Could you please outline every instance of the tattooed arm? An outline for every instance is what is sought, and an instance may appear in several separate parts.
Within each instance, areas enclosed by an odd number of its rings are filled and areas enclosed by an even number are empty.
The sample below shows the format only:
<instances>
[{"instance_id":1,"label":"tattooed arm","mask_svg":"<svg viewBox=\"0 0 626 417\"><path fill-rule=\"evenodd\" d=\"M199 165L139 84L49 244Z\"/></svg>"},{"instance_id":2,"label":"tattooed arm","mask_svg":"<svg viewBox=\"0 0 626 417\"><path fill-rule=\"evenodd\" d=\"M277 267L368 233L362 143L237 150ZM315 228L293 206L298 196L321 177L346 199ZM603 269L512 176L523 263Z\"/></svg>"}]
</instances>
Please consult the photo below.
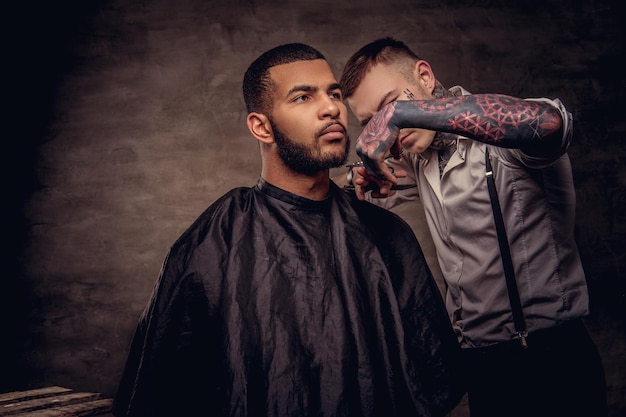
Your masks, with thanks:
<instances>
[{"instance_id":1,"label":"tattooed arm","mask_svg":"<svg viewBox=\"0 0 626 417\"><path fill-rule=\"evenodd\" d=\"M394 183L398 182L383 162L387 150L397 151L399 147L397 141L400 128L422 128L435 131L451 133L500 147L523 149L527 153L535 155L555 155L561 150L563 123L559 110L547 103L527 100L496 94L478 94L464 96L414 101L396 101L387 105L374 115L357 140L356 148L357 154L361 157L368 172L380 179L384 178Z\"/></svg>"}]
</instances>

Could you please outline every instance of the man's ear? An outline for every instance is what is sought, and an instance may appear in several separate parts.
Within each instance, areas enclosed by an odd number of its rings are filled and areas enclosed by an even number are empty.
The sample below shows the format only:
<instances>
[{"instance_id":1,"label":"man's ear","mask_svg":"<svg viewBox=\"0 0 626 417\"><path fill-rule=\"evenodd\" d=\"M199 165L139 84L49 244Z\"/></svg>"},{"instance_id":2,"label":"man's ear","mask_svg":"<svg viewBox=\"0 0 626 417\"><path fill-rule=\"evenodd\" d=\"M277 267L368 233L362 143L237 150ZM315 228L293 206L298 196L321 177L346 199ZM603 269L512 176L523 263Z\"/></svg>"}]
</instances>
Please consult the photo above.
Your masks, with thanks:
<instances>
[{"instance_id":1,"label":"man's ear","mask_svg":"<svg viewBox=\"0 0 626 417\"><path fill-rule=\"evenodd\" d=\"M256 112L250 112L247 117L247 124L248 128L252 134L256 139L262 143L269 144L274 142L274 137L270 122L268 118L264 114Z\"/></svg>"},{"instance_id":2,"label":"man's ear","mask_svg":"<svg viewBox=\"0 0 626 417\"><path fill-rule=\"evenodd\" d=\"M430 65L427 61L422 60L418 60L415 64L413 72L416 80L429 92L427 93L432 93L436 84L436 80L434 74Z\"/></svg>"}]
</instances>

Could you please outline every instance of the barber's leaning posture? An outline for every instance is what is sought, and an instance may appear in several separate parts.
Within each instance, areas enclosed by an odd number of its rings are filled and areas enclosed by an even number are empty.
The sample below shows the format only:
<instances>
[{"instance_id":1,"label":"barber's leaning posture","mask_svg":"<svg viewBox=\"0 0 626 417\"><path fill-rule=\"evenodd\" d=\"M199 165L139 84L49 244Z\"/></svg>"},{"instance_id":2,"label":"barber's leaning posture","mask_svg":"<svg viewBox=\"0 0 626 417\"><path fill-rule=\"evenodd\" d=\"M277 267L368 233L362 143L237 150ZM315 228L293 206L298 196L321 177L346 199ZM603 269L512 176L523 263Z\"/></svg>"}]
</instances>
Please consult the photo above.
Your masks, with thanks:
<instances>
[{"instance_id":1,"label":"barber's leaning posture","mask_svg":"<svg viewBox=\"0 0 626 417\"><path fill-rule=\"evenodd\" d=\"M357 196L387 208L420 198L446 285L446 307L462 348L471 417L522 417L599 417L607 415L606 392L603 367L598 351L580 319L589 313L588 290L574 236L575 194L570 161L566 152L572 137L572 116L558 99L522 99L496 94L471 94L459 86L446 90L436 78L431 66L398 40L384 37L363 47L348 60L340 80L348 105L364 128L355 147L364 165L350 171ZM499 237L495 219L501 215L503 226ZM496 195L491 200L488 183L492 178ZM376 191L364 192L375 183ZM391 190L401 184L407 189ZM512 279L507 286L507 270Z\"/></svg>"}]
</instances>

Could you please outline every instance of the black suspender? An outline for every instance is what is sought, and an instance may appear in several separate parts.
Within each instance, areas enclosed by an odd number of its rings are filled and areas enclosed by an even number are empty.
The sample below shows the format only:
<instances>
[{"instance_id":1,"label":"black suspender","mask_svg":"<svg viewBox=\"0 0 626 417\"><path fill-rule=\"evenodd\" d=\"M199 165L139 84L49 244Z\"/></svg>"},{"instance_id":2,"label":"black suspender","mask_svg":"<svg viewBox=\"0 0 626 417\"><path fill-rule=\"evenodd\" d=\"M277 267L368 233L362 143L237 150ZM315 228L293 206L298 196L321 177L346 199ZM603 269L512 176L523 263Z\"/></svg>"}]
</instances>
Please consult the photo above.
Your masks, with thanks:
<instances>
[{"instance_id":1,"label":"black suspender","mask_svg":"<svg viewBox=\"0 0 626 417\"><path fill-rule=\"evenodd\" d=\"M493 172L489 156L488 146L485 151L486 177L498 238L501 255L512 312L516 331L522 345L525 349L527 346L526 338L527 336L527 330L515 277L510 250L498 197L493 176Z\"/></svg>"}]
</instances>

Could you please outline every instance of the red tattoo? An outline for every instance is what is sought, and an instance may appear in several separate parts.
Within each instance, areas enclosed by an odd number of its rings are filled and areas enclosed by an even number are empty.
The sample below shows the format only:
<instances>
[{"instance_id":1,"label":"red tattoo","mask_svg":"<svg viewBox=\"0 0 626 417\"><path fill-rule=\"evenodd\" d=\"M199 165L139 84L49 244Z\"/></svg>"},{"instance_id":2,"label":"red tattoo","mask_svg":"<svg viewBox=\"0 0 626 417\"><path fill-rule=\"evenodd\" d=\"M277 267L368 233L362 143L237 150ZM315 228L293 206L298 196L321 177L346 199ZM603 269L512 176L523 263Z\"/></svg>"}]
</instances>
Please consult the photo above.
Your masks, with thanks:
<instances>
[{"instance_id":1,"label":"red tattoo","mask_svg":"<svg viewBox=\"0 0 626 417\"><path fill-rule=\"evenodd\" d=\"M530 141L544 138L559 130L561 126L561 120L558 111L539 103L496 94L483 94L471 96L458 97L436 103L425 101L418 104L428 111L440 114L447 131L466 136L490 143L498 142L505 139L514 141L519 140ZM456 108L460 112L453 112ZM453 114L448 113L452 110Z\"/></svg>"},{"instance_id":2,"label":"red tattoo","mask_svg":"<svg viewBox=\"0 0 626 417\"><path fill-rule=\"evenodd\" d=\"M385 106L380 112L374 115L360 135L359 140L361 148L371 157L378 153L384 154L384 153L393 143L389 143L392 136L392 133L388 125L390 120L393 115L395 106Z\"/></svg>"}]
</instances>

